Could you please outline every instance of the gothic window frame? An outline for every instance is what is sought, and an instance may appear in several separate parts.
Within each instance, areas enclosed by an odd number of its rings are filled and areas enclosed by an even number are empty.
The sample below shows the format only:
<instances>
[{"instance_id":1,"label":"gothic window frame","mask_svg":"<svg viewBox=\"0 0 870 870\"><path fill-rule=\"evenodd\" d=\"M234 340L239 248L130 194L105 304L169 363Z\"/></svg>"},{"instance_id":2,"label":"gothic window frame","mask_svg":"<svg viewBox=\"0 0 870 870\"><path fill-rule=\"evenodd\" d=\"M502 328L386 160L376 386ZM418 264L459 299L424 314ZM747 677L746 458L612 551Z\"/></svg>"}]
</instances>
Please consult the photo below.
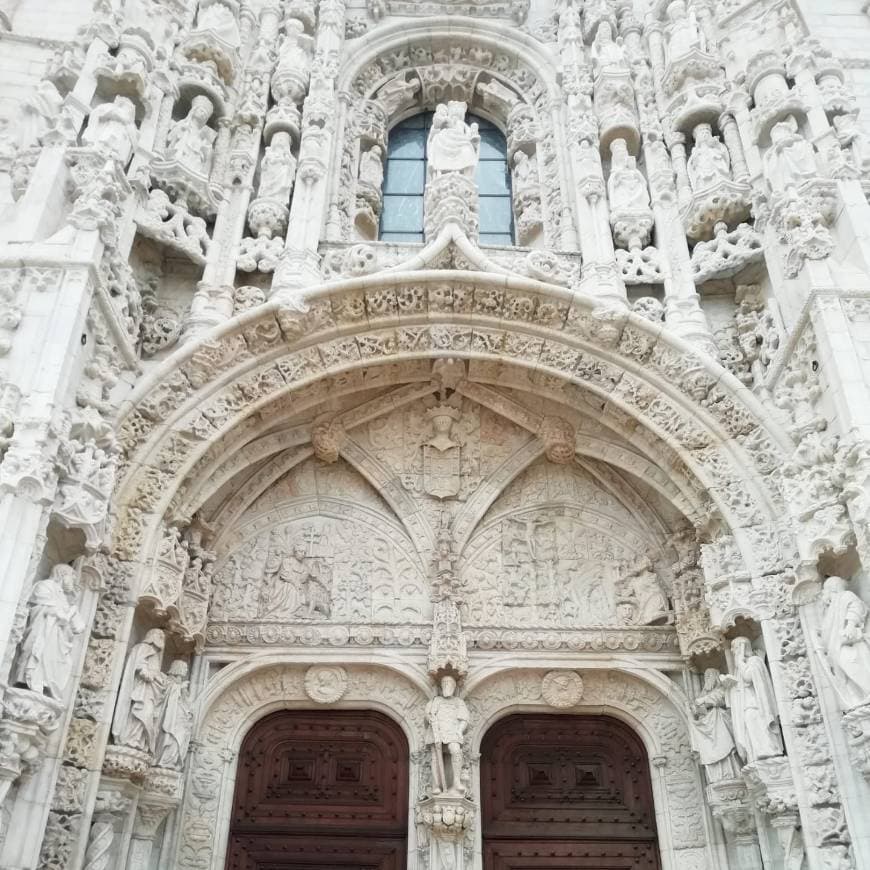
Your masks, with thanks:
<instances>
[{"instance_id":1,"label":"gothic window frame","mask_svg":"<svg viewBox=\"0 0 870 870\"><path fill-rule=\"evenodd\" d=\"M415 110L396 122L388 132L381 211L378 226L378 241L397 243L424 243L424 202L428 157L428 138L434 111L417 106ZM466 117L467 123L477 123L481 134L481 149L476 175L481 219L480 246L515 246L517 242L513 195L513 183L506 135L496 123L475 111L469 111Z\"/></svg>"}]
</instances>

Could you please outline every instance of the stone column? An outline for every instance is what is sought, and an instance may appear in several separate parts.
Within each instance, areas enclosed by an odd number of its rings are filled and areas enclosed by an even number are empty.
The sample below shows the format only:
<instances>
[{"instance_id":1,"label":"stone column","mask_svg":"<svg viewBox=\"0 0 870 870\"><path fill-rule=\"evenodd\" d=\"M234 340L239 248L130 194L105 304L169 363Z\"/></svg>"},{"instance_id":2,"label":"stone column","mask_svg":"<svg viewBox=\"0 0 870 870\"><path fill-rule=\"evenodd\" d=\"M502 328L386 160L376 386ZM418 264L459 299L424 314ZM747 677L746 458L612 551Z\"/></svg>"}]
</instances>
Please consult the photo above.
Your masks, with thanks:
<instances>
[{"instance_id":1,"label":"stone column","mask_svg":"<svg viewBox=\"0 0 870 870\"><path fill-rule=\"evenodd\" d=\"M287 300L298 299L300 290L321 281L318 246L328 207L329 185L326 172L336 147L335 120L338 113L338 99L335 90L337 67L333 67L331 57L340 51L344 41L346 0L321 0L310 89L304 104L297 182L289 217L285 249L275 270L271 293Z\"/></svg>"},{"instance_id":2,"label":"stone column","mask_svg":"<svg viewBox=\"0 0 870 870\"><path fill-rule=\"evenodd\" d=\"M749 173L736 120L731 112L724 112L719 119L719 124L725 145L728 149L731 161L733 177L736 182L749 183Z\"/></svg>"},{"instance_id":3,"label":"stone column","mask_svg":"<svg viewBox=\"0 0 870 870\"><path fill-rule=\"evenodd\" d=\"M699 300L692 277L690 253L678 207L678 200L671 161L662 141L646 141L643 148L650 189L657 243L665 266L665 280L664 284L666 324L677 334L714 358L718 357L718 350ZM679 157L673 165L679 165ZM674 147L681 147L678 141Z\"/></svg>"}]
</instances>

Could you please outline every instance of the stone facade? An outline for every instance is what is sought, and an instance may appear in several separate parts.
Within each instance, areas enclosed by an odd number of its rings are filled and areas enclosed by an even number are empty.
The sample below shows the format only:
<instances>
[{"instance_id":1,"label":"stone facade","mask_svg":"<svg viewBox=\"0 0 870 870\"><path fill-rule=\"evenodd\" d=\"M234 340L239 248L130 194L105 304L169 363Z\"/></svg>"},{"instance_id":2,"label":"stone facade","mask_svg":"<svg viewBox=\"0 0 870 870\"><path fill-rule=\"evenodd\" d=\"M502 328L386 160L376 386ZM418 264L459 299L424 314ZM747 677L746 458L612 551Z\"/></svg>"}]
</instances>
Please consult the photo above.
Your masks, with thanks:
<instances>
[{"instance_id":1,"label":"stone facade","mask_svg":"<svg viewBox=\"0 0 870 870\"><path fill-rule=\"evenodd\" d=\"M401 723L411 752L409 867L421 870L482 870L480 744L489 726L512 712L611 714L636 730L649 755L663 870L846 870L870 867L870 122L870 16L863 1L553 0L142 0L83 2L0 0L0 794L2 870L219 870L224 864L238 751L250 726L275 709L375 709ZM421 112L433 112L420 244L378 240L391 128ZM470 114L504 133L516 245L481 244L480 133Z\"/></svg>"}]
</instances>

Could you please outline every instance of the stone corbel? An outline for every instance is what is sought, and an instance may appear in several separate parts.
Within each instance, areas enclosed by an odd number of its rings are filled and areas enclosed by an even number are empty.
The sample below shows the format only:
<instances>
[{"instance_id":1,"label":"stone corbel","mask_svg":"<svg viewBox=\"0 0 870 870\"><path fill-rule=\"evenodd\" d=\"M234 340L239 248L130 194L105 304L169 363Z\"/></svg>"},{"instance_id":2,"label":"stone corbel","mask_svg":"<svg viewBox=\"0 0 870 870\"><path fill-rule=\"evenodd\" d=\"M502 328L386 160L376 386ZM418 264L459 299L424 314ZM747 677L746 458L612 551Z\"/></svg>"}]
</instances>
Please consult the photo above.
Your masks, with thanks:
<instances>
[{"instance_id":1,"label":"stone corbel","mask_svg":"<svg viewBox=\"0 0 870 870\"><path fill-rule=\"evenodd\" d=\"M785 867L800 867L804 852L803 838L800 830L801 822L796 800L795 787L788 759L783 756L771 758L760 759L744 768L743 772L756 807L769 821L770 826L774 830L783 853Z\"/></svg>"},{"instance_id":2,"label":"stone corbel","mask_svg":"<svg viewBox=\"0 0 870 870\"><path fill-rule=\"evenodd\" d=\"M431 870L466 870L465 850L466 836L472 830L475 816L475 805L465 797L437 796L419 801L416 807L415 818L421 835L420 840L424 848L428 846L429 859L428 866Z\"/></svg>"},{"instance_id":3,"label":"stone corbel","mask_svg":"<svg viewBox=\"0 0 870 870\"><path fill-rule=\"evenodd\" d=\"M729 847L733 851L737 867L751 870L762 867L755 816L747 787L741 780L726 780L707 786L707 798L714 816L721 824Z\"/></svg>"},{"instance_id":4,"label":"stone corbel","mask_svg":"<svg viewBox=\"0 0 870 870\"><path fill-rule=\"evenodd\" d=\"M183 784L181 772L159 768L152 768L147 775L143 791L138 800L127 864L127 870L148 870L156 836L161 825L168 815L177 808L181 800Z\"/></svg>"},{"instance_id":5,"label":"stone corbel","mask_svg":"<svg viewBox=\"0 0 870 870\"><path fill-rule=\"evenodd\" d=\"M5 688L0 721L0 807L4 803L13 784L21 778L33 774L41 765L49 736L58 728L64 705L42 694L21 688Z\"/></svg>"}]
</instances>

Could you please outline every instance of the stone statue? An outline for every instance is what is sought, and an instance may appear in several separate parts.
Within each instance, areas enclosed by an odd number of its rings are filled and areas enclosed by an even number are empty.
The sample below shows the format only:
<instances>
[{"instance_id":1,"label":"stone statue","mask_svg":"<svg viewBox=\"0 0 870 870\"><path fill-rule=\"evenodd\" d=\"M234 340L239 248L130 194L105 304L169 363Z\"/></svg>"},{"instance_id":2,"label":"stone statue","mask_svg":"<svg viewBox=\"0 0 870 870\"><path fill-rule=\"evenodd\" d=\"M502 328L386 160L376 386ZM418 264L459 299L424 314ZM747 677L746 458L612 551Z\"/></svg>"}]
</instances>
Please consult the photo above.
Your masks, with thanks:
<instances>
[{"instance_id":1,"label":"stone statue","mask_svg":"<svg viewBox=\"0 0 870 870\"><path fill-rule=\"evenodd\" d=\"M784 120L779 122L773 126L770 133L772 145L764 158L765 170L774 189L785 189L792 185L799 184L816 176L818 172L814 148L800 133L797 121L794 116L789 116Z\"/></svg>"},{"instance_id":2,"label":"stone statue","mask_svg":"<svg viewBox=\"0 0 870 870\"><path fill-rule=\"evenodd\" d=\"M629 155L626 140L617 139L612 142L610 147L612 158L611 168L608 179L607 188L611 212L616 213L650 210L650 197L645 177L637 168L636 159Z\"/></svg>"},{"instance_id":3,"label":"stone statue","mask_svg":"<svg viewBox=\"0 0 870 870\"><path fill-rule=\"evenodd\" d=\"M213 113L213 105L210 99L202 94L193 98L188 116L178 121L170 130L167 138L166 159L176 160L192 173L207 176L210 171L214 145L218 133L207 124Z\"/></svg>"},{"instance_id":4,"label":"stone statue","mask_svg":"<svg viewBox=\"0 0 870 870\"><path fill-rule=\"evenodd\" d=\"M451 101L446 104L439 104L436 108L428 141L429 171L435 174L456 172L472 177L475 171L479 157L480 137L477 124L466 124L465 117L467 106L465 102Z\"/></svg>"},{"instance_id":5,"label":"stone statue","mask_svg":"<svg viewBox=\"0 0 870 870\"><path fill-rule=\"evenodd\" d=\"M165 644L164 632L158 629L151 629L142 641L133 647L128 656L118 696L111 731L115 744L147 753L153 753L156 747L159 718L164 697L166 676L161 672L162 657Z\"/></svg>"},{"instance_id":6,"label":"stone statue","mask_svg":"<svg viewBox=\"0 0 870 870\"><path fill-rule=\"evenodd\" d=\"M370 149L362 153L360 158L359 173L359 177L360 181L371 186L376 190L380 190L383 184L384 178L383 149L379 146L375 145Z\"/></svg>"},{"instance_id":7,"label":"stone statue","mask_svg":"<svg viewBox=\"0 0 870 870\"><path fill-rule=\"evenodd\" d=\"M168 670L164 701L161 712L156 757L156 766L180 771L183 767L191 739L194 717L189 695L188 666L184 660L175 660Z\"/></svg>"},{"instance_id":8,"label":"stone statue","mask_svg":"<svg viewBox=\"0 0 870 870\"><path fill-rule=\"evenodd\" d=\"M720 672L715 668L708 668L705 672L702 693L695 698L693 710L693 718L690 724L693 748L697 751L701 762L705 768L708 780L711 784L724 780L731 780L740 778L740 766L732 730L731 718L726 705L726 690L722 682Z\"/></svg>"},{"instance_id":9,"label":"stone statue","mask_svg":"<svg viewBox=\"0 0 870 870\"><path fill-rule=\"evenodd\" d=\"M698 191L708 188L721 182L731 180L730 163L730 157L727 148L717 137L713 136L711 125L703 123L696 126L693 133L694 145L687 162L687 170L693 190Z\"/></svg>"},{"instance_id":10,"label":"stone statue","mask_svg":"<svg viewBox=\"0 0 870 870\"><path fill-rule=\"evenodd\" d=\"M688 14L684 0L675 0L667 6L668 27L669 37L667 42L666 61L669 63L684 57L694 50L706 51L706 43L695 18L694 12Z\"/></svg>"},{"instance_id":11,"label":"stone statue","mask_svg":"<svg viewBox=\"0 0 870 870\"><path fill-rule=\"evenodd\" d=\"M278 131L273 136L269 146L265 149L265 153L260 166L260 179L257 194L258 198L272 199L285 205L289 203L295 180L297 162L292 150L292 141L290 133L285 131Z\"/></svg>"},{"instance_id":12,"label":"stone statue","mask_svg":"<svg viewBox=\"0 0 870 870\"><path fill-rule=\"evenodd\" d=\"M440 695L436 695L428 704L425 711L426 729L425 744L431 747L433 794L442 794L454 796L463 796L467 790L462 781L463 753L462 746L469 719L469 713L466 703L460 698L455 696L456 682L452 676L443 676L440 681Z\"/></svg>"},{"instance_id":13,"label":"stone statue","mask_svg":"<svg viewBox=\"0 0 870 870\"><path fill-rule=\"evenodd\" d=\"M667 598L660 588L651 560L644 557L632 567L625 571L623 582L629 591L636 608L634 623L644 625L663 624L669 619L669 610Z\"/></svg>"},{"instance_id":14,"label":"stone statue","mask_svg":"<svg viewBox=\"0 0 870 870\"><path fill-rule=\"evenodd\" d=\"M513 187L515 195L520 199L527 197L540 198L540 180L537 157L533 154L531 157L522 151L516 151L513 160Z\"/></svg>"},{"instance_id":15,"label":"stone statue","mask_svg":"<svg viewBox=\"0 0 870 870\"><path fill-rule=\"evenodd\" d=\"M39 144L43 136L52 128L60 113L63 100L55 85L49 81L43 80L38 85L35 92L23 101L21 108L21 116L18 122L19 128L19 138L18 143L21 148L28 148Z\"/></svg>"},{"instance_id":16,"label":"stone statue","mask_svg":"<svg viewBox=\"0 0 870 870\"><path fill-rule=\"evenodd\" d=\"M820 632L821 652L844 709L848 710L870 702L870 640L867 633L867 621L870 610L858 596L847 588L847 580L838 576L831 576L825 581L823 589L824 613Z\"/></svg>"},{"instance_id":17,"label":"stone statue","mask_svg":"<svg viewBox=\"0 0 870 870\"><path fill-rule=\"evenodd\" d=\"M603 72L628 73L629 69L621 39L614 41L612 27L609 21L602 21L597 28L594 41L591 48L591 55L594 73L596 76Z\"/></svg>"},{"instance_id":18,"label":"stone statue","mask_svg":"<svg viewBox=\"0 0 870 870\"><path fill-rule=\"evenodd\" d=\"M131 100L122 96L116 96L113 102L99 105L91 113L82 136L83 143L107 151L109 155L125 166L130 157L137 138L137 130L135 120L135 107Z\"/></svg>"},{"instance_id":19,"label":"stone statue","mask_svg":"<svg viewBox=\"0 0 870 870\"><path fill-rule=\"evenodd\" d=\"M783 755L783 745L778 723L778 715L774 691L770 676L762 659L754 654L749 638L739 637L733 640L731 646L734 659L734 674L722 678L731 689L729 697L732 713L735 744L741 759L748 763L761 759Z\"/></svg>"},{"instance_id":20,"label":"stone statue","mask_svg":"<svg viewBox=\"0 0 870 870\"><path fill-rule=\"evenodd\" d=\"M84 632L85 625L76 603L78 588L76 570L67 565L56 565L48 577L34 584L30 597L27 625L19 648L13 683L25 685L34 692L47 694L56 699L61 700L69 683L73 667L72 649L75 636Z\"/></svg>"}]
</instances>

